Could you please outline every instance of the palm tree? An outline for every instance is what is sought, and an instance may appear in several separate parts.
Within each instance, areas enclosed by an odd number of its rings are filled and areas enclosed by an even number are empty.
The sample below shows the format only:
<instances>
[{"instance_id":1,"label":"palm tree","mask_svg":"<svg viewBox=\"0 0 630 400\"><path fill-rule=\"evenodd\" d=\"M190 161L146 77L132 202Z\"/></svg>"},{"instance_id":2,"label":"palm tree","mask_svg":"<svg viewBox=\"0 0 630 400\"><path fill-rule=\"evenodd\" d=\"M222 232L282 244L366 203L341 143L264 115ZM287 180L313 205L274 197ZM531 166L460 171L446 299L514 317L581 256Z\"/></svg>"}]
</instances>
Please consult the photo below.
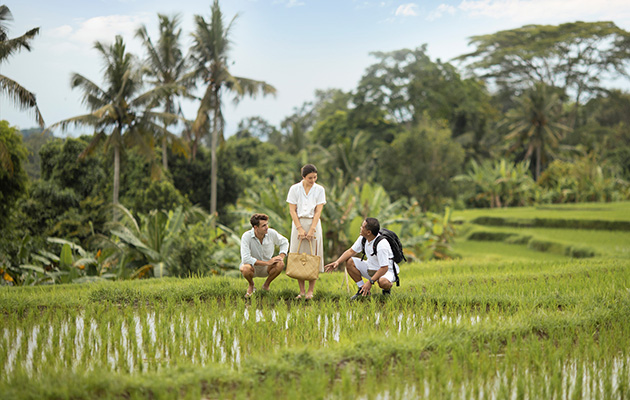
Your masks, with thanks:
<instances>
[{"instance_id":1,"label":"palm tree","mask_svg":"<svg viewBox=\"0 0 630 400\"><path fill-rule=\"evenodd\" d=\"M234 76L229 72L228 55L231 46L230 35L232 25L236 17L225 27L218 0L214 0L211 10L211 20L207 21L201 16L195 15L196 30L193 34L192 58L194 70L191 75L201 80L207 86L204 93L192 129L198 138L210 129L210 120L212 121L211 142L211 191L210 214L215 215L217 206L217 149L219 137L223 137L223 129L224 123L222 111L222 97L224 93L229 92L233 94L235 103L245 96L255 97L259 92L264 95L275 94L276 89L268 83L241 77Z\"/></svg>"},{"instance_id":2,"label":"palm tree","mask_svg":"<svg viewBox=\"0 0 630 400\"><path fill-rule=\"evenodd\" d=\"M6 61L9 57L23 49L31 50L30 43L39 32L39 28L31 29L20 37L9 39L8 34L7 22L13 20L12 15L9 9L6 5L0 5L0 64ZM35 94L27 90L18 83L4 75L0 74L0 89L4 95L8 97L12 102L22 109L30 109L34 112L37 123L44 128L44 121L36 102Z\"/></svg>"},{"instance_id":3,"label":"palm tree","mask_svg":"<svg viewBox=\"0 0 630 400\"><path fill-rule=\"evenodd\" d=\"M559 142L568 128L560 122L562 107L562 102L558 94L552 91L553 89L543 83L538 83L522 96L516 99L516 107L508 112L506 116L509 132L505 139L511 144L509 150L513 151L525 147L526 150L523 159L535 160L535 175L533 179L537 180L541 173L543 164L547 163L555 154L555 149L559 146Z\"/></svg>"},{"instance_id":4,"label":"palm tree","mask_svg":"<svg viewBox=\"0 0 630 400\"><path fill-rule=\"evenodd\" d=\"M165 130L153 121L158 119L165 121L174 121L176 116L149 111L159 104L159 100L169 89L157 88L145 93L139 93L143 87L141 70L137 66L135 58L127 52L122 37L116 36L115 42L109 46L97 41L94 46L101 54L105 63L104 74L105 85L103 88L78 73L74 73L71 78L71 87L80 89L83 93L83 103L87 105L91 112L55 123L50 129L58 126L65 129L71 125L93 126L95 130L94 138L80 157L90 155L99 145L104 144L105 149L113 148L114 166L113 199L114 205L118 204L120 177L120 157L122 149L137 146L143 154L151 158L153 154L152 133Z\"/></svg>"},{"instance_id":5,"label":"palm tree","mask_svg":"<svg viewBox=\"0 0 630 400\"><path fill-rule=\"evenodd\" d=\"M144 25L137 30L136 34L142 41L147 53L145 64L145 72L152 79L148 82L155 87L170 87L172 91L165 92L161 101L165 113L176 114L175 97L177 93L185 93L190 84L184 78L187 72L187 61L182 52L179 39L182 31L180 27L180 18L178 14L170 18L158 13L160 36L155 46L151 40ZM167 130L168 126L167 121L163 121L164 129L160 138L162 147L162 160L164 169L168 170L167 148L169 140L175 149L185 154L185 150L181 141L178 137Z\"/></svg>"}]
</instances>

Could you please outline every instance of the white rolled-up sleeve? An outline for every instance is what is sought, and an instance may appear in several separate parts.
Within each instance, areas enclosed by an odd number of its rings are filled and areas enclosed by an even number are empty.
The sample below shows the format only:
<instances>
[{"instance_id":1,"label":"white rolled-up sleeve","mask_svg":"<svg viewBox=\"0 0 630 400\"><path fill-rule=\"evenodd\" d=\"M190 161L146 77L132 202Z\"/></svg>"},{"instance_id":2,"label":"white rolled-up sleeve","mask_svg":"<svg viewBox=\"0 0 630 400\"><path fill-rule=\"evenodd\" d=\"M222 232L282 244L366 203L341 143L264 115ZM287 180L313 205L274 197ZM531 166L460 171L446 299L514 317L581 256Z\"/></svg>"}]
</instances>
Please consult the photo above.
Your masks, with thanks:
<instances>
[{"instance_id":1,"label":"white rolled-up sleeve","mask_svg":"<svg viewBox=\"0 0 630 400\"><path fill-rule=\"evenodd\" d=\"M283 254L288 255L289 243L288 239L283 236L276 231L274 231L275 235L274 240L274 244L279 247L279 254Z\"/></svg>"},{"instance_id":2,"label":"white rolled-up sleeve","mask_svg":"<svg viewBox=\"0 0 630 400\"><path fill-rule=\"evenodd\" d=\"M250 246L251 242L251 233L248 231L242 235L241 242L241 264L248 264L254 266L257 260L251 254L251 250Z\"/></svg>"}]
</instances>

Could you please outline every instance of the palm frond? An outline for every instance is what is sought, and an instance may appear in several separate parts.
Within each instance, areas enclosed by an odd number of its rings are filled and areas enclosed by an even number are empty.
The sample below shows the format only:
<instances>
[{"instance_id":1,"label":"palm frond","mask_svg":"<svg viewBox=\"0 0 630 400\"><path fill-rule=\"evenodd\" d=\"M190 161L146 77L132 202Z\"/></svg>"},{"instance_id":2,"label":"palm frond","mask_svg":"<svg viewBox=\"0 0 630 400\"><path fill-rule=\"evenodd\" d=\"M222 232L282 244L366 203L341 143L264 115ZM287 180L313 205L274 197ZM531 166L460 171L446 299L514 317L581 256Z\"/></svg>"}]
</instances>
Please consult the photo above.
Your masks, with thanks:
<instances>
[{"instance_id":1,"label":"palm frond","mask_svg":"<svg viewBox=\"0 0 630 400\"><path fill-rule=\"evenodd\" d=\"M73 126L77 127L82 126L91 126L97 128L100 124L101 120L98 116L93 113L90 113L66 119L55 123L48 127L44 132L44 133L52 131L58 128L62 129L64 131Z\"/></svg>"},{"instance_id":2,"label":"palm frond","mask_svg":"<svg viewBox=\"0 0 630 400\"><path fill-rule=\"evenodd\" d=\"M258 96L259 94L263 96L271 95L275 96L277 92L276 88L268 83L263 81L260 81L242 77L233 77L235 83L237 83L238 89L237 93L240 95L235 98L235 100L246 96L254 98Z\"/></svg>"},{"instance_id":3,"label":"palm frond","mask_svg":"<svg viewBox=\"0 0 630 400\"><path fill-rule=\"evenodd\" d=\"M21 109L30 111L34 113L36 121L42 127L46 126L36 101L35 95L27 90L15 81L3 75L0 75L0 92L9 98L12 103L16 105Z\"/></svg>"},{"instance_id":4,"label":"palm frond","mask_svg":"<svg viewBox=\"0 0 630 400\"><path fill-rule=\"evenodd\" d=\"M31 49L30 43L39 32L39 28L34 28L19 37L0 41L0 62L5 60L14 54L24 49L25 50L30 51Z\"/></svg>"}]
</instances>

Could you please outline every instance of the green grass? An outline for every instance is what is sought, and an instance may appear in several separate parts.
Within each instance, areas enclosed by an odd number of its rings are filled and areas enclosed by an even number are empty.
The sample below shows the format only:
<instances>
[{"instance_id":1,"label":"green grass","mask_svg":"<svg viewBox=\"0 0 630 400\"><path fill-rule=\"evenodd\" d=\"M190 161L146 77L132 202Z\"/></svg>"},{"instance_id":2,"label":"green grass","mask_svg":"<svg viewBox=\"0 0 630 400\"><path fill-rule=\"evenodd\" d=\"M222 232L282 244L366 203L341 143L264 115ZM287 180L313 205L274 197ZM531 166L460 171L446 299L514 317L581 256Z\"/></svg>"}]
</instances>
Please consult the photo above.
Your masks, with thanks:
<instances>
[{"instance_id":1,"label":"green grass","mask_svg":"<svg viewBox=\"0 0 630 400\"><path fill-rule=\"evenodd\" d=\"M532 207L517 207L507 208L483 209L457 210L453 212L453 217L470 221L478 217L487 216L506 218L532 219L536 218L547 219L566 219L589 220L618 221L630 221L630 202L614 202L612 203L585 203L553 205L544 205Z\"/></svg>"},{"instance_id":2,"label":"green grass","mask_svg":"<svg viewBox=\"0 0 630 400\"><path fill-rule=\"evenodd\" d=\"M226 277L150 280L0 289L0 399L84 399L101 398L124 399L263 399L294 398L299 399L362 398L366 399L505 398L609 399L630 397L630 293L629 232L564 229L489 227L467 224L459 227L468 235L475 231L491 232L496 241L469 241L459 237L454 250L464 257L455 260L402 264L401 287L395 287L390 298L383 298L377 288L371 297L355 302L348 301L356 286L345 287L342 273L324 274L318 282L314 301L296 301L297 283L283 274L272 285L270 293L257 292L250 300L245 300L246 280ZM589 246L598 252L593 258L574 259L552 252L534 250L526 244L507 243L519 235L540 244L549 243L559 248ZM608 204L602 214L620 212Z\"/></svg>"},{"instance_id":3,"label":"green grass","mask_svg":"<svg viewBox=\"0 0 630 400\"><path fill-rule=\"evenodd\" d=\"M16 288L0 291L2 327L0 334L1 393L16 398L171 398L276 397L325 398L332 393L342 397L372 396L375 392L417 397L458 397L462 390L470 398L486 398L479 388L499 396L502 390L515 394L521 390L530 397L545 397L545 389L564 397L569 393L566 385L550 382L541 388L533 382L559 367L566 369L560 381L570 376L571 363L584 364L597 385L619 386L617 382L627 371L612 371L598 378L599 368L618 357L623 365L630 340L626 319L630 316L630 271L625 263L615 259L552 261L467 259L404 265L403 284L386 302L379 296L351 303L340 273L323 275L314 302L295 301L296 283L282 275L268 293L258 293L249 301L244 300L245 280L228 278L172 279L60 287L53 289Z\"/></svg>"},{"instance_id":4,"label":"green grass","mask_svg":"<svg viewBox=\"0 0 630 400\"><path fill-rule=\"evenodd\" d=\"M625 258L630 260L630 232L620 231L609 232L598 230L565 229L549 228L521 228L517 229L506 227L477 227L468 232L479 231L488 232L513 233L520 236L530 236L542 240L554 242L566 245L572 245L591 248L599 254L604 256ZM510 257L513 250L509 250L501 254ZM481 246L492 248L494 244L490 245L486 244ZM455 248L459 251L459 243ZM466 245L461 248L465 251Z\"/></svg>"},{"instance_id":5,"label":"green grass","mask_svg":"<svg viewBox=\"0 0 630 400\"><path fill-rule=\"evenodd\" d=\"M465 222L457 227L460 236L453 248L459 254L465 256L490 256L508 258L529 258L535 260L541 257L536 252L542 253L546 259L579 258L597 256L630 259L630 231L603 229L611 226L620 228L622 223L630 226L630 201L616 203L597 203L562 205L552 205L541 207L512 208L506 209L482 209L459 211L455 212L454 217ZM590 220L598 229L579 229L589 225ZM564 227L553 227L554 224L562 225L566 222L570 226Z\"/></svg>"},{"instance_id":6,"label":"green grass","mask_svg":"<svg viewBox=\"0 0 630 400\"><path fill-rule=\"evenodd\" d=\"M486 259L489 263L507 259L526 260L535 260L537 261L544 260L555 261L566 260L570 257L561 254L547 253L534 250L522 245L511 244L507 243L497 242L490 243L483 241L461 240L454 247L458 254L466 258L474 257Z\"/></svg>"}]
</instances>

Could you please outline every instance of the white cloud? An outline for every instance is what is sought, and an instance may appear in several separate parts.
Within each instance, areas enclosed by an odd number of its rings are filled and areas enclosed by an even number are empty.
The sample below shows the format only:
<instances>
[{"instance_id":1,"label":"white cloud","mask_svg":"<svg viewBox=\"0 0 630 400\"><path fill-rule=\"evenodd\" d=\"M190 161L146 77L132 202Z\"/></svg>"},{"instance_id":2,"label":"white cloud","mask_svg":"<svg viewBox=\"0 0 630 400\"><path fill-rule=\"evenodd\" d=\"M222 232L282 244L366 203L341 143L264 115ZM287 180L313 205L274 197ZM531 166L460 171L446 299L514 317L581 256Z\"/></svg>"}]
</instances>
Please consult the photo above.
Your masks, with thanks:
<instances>
[{"instance_id":1,"label":"white cloud","mask_svg":"<svg viewBox=\"0 0 630 400\"><path fill-rule=\"evenodd\" d=\"M117 34L126 38L130 38L134 37L136 29L142 24L147 24L151 18L147 15L111 15L109 16L101 16L92 18L80 23L79 27L75 30L71 36L72 40L90 45L97 41L111 42Z\"/></svg>"},{"instance_id":2,"label":"white cloud","mask_svg":"<svg viewBox=\"0 0 630 400\"><path fill-rule=\"evenodd\" d=\"M54 37L59 38L65 38L69 36L72 33L73 29L70 25L64 25L50 30L49 34Z\"/></svg>"},{"instance_id":3,"label":"white cloud","mask_svg":"<svg viewBox=\"0 0 630 400\"><path fill-rule=\"evenodd\" d=\"M290 8L299 6L303 6L306 4L302 1L296 0L274 0L273 3L274 4L285 4L287 8Z\"/></svg>"},{"instance_id":4,"label":"white cloud","mask_svg":"<svg viewBox=\"0 0 630 400\"><path fill-rule=\"evenodd\" d=\"M391 0L384 1L362 0L352 0L355 5L354 8L357 10L361 10L381 8L391 8L393 1Z\"/></svg>"},{"instance_id":5,"label":"white cloud","mask_svg":"<svg viewBox=\"0 0 630 400\"><path fill-rule=\"evenodd\" d=\"M396 11L395 14L397 16L417 16L417 14L415 10L418 6L414 3L407 3L409 4L404 4L399 6Z\"/></svg>"},{"instance_id":6,"label":"white cloud","mask_svg":"<svg viewBox=\"0 0 630 400\"><path fill-rule=\"evenodd\" d=\"M601 0L595 1L587 0L468 0L463 0L456 8L472 16L483 16L498 19L507 19L520 22L534 22L563 20L564 21L580 19L591 20L613 20L617 21L621 19L628 21L630 17L630 9L627 0Z\"/></svg>"},{"instance_id":7,"label":"white cloud","mask_svg":"<svg viewBox=\"0 0 630 400\"><path fill-rule=\"evenodd\" d=\"M427 16L427 20L432 21L441 18L444 14L448 14L452 15L456 13L456 8L450 5L444 4L440 4L437 9L433 11Z\"/></svg>"},{"instance_id":8,"label":"white cloud","mask_svg":"<svg viewBox=\"0 0 630 400\"><path fill-rule=\"evenodd\" d=\"M95 42L99 41L107 45L113 43L116 35L121 35L124 39L127 51L138 55L142 54L142 45L134 39L136 30L143 24L150 26L151 16L147 13L137 15L113 15L96 17L85 20L76 20L71 23L48 30L46 37L50 38L48 46L52 49L69 57L74 57L80 55L82 62L87 62L87 57L91 57L95 54L93 48Z\"/></svg>"}]
</instances>

